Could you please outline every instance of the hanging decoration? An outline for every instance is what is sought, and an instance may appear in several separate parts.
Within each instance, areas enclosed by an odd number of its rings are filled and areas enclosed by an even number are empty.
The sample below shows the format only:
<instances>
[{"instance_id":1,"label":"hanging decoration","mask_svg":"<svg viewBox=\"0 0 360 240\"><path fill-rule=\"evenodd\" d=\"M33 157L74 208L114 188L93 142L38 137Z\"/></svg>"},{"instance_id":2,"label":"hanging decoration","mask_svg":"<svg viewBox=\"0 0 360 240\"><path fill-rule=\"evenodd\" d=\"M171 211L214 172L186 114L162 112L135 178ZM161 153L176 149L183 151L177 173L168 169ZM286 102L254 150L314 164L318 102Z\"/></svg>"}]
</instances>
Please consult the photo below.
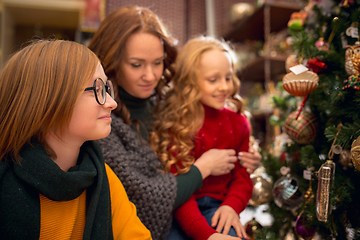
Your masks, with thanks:
<instances>
[{"instance_id":1,"label":"hanging decoration","mask_svg":"<svg viewBox=\"0 0 360 240\"><path fill-rule=\"evenodd\" d=\"M305 21L307 16L307 12L303 11L299 11L301 12L295 12L291 14L290 19L288 22L288 27L292 30L294 30L299 31L304 29Z\"/></svg>"},{"instance_id":2,"label":"hanging decoration","mask_svg":"<svg viewBox=\"0 0 360 240\"><path fill-rule=\"evenodd\" d=\"M318 59L320 58L310 58L312 59L308 59L307 63L306 63L308 68L312 71L317 74L321 74L327 67L326 63L323 62Z\"/></svg>"},{"instance_id":3,"label":"hanging decoration","mask_svg":"<svg viewBox=\"0 0 360 240\"><path fill-rule=\"evenodd\" d=\"M317 74L311 71L306 70L298 74L291 72L287 74L283 77L283 88L292 95L297 96L302 96L303 100L300 108L296 117L296 119L298 118L306 102L307 98L308 95L315 90L318 86L319 78Z\"/></svg>"},{"instance_id":4,"label":"hanging decoration","mask_svg":"<svg viewBox=\"0 0 360 240\"><path fill-rule=\"evenodd\" d=\"M315 43L316 48L319 50L324 51L328 51L329 49L329 43L325 41L323 37L320 37Z\"/></svg>"},{"instance_id":5,"label":"hanging decoration","mask_svg":"<svg viewBox=\"0 0 360 240\"><path fill-rule=\"evenodd\" d=\"M304 169L304 174L303 174L305 179L309 180L309 186L307 190L304 195L304 204L303 209L298 216L295 223L295 233L299 236L303 238L305 240L309 240L314 236L316 232L316 228L312 226L311 227L309 223L312 221L312 216L310 212L308 211L307 206L309 203L314 201L315 197L315 195L312 189L312 175L313 167L308 167L305 171Z\"/></svg>"},{"instance_id":6,"label":"hanging decoration","mask_svg":"<svg viewBox=\"0 0 360 240\"><path fill-rule=\"evenodd\" d=\"M255 207L264 204L269 203L272 199L272 186L271 181L270 181L262 176L258 175L251 178L251 179L253 183L253 192L252 197L249 201L249 204Z\"/></svg>"},{"instance_id":7,"label":"hanging decoration","mask_svg":"<svg viewBox=\"0 0 360 240\"><path fill-rule=\"evenodd\" d=\"M281 208L286 210L293 211L297 210L303 203L304 199L302 194L299 188L299 182L297 178L291 176L289 167L283 167L279 170L283 176L278 179L274 184L273 189L273 198L276 205Z\"/></svg>"},{"instance_id":8,"label":"hanging decoration","mask_svg":"<svg viewBox=\"0 0 360 240\"><path fill-rule=\"evenodd\" d=\"M356 169L360 171L360 136L355 140L353 142L351 148L351 159L353 164L355 168Z\"/></svg>"},{"instance_id":9,"label":"hanging decoration","mask_svg":"<svg viewBox=\"0 0 360 240\"><path fill-rule=\"evenodd\" d=\"M358 90L360 90L360 76L359 78L360 70L360 42L358 41L352 46L348 46L346 47L345 56L345 68L346 72L350 75L344 82L344 84L343 89L352 88Z\"/></svg>"},{"instance_id":10,"label":"hanging decoration","mask_svg":"<svg viewBox=\"0 0 360 240\"><path fill-rule=\"evenodd\" d=\"M246 234L250 237L250 240L255 240L255 233L259 231L259 230L263 228L263 226L253 218L253 219L246 223L244 227L245 227Z\"/></svg>"},{"instance_id":11,"label":"hanging decoration","mask_svg":"<svg viewBox=\"0 0 360 240\"><path fill-rule=\"evenodd\" d=\"M285 75L282 80L283 82L283 88L292 95L295 96L306 96L312 92L318 87L319 77L317 74L311 71L306 71L299 74L294 74L296 73L291 72Z\"/></svg>"},{"instance_id":12,"label":"hanging decoration","mask_svg":"<svg viewBox=\"0 0 360 240\"><path fill-rule=\"evenodd\" d=\"M351 156L351 154L349 150L342 150L342 151L339 155L339 162L343 167L345 169L349 168L353 166Z\"/></svg>"},{"instance_id":13,"label":"hanging decoration","mask_svg":"<svg viewBox=\"0 0 360 240\"><path fill-rule=\"evenodd\" d=\"M315 138L317 134L318 128L318 122L316 116L312 113L308 111L305 110L301 112L299 116L298 115L298 110L292 112L287 118L285 122L284 129L285 133L295 142L299 144L307 144L313 141Z\"/></svg>"},{"instance_id":14,"label":"hanging decoration","mask_svg":"<svg viewBox=\"0 0 360 240\"><path fill-rule=\"evenodd\" d=\"M316 200L316 213L318 220L323 222L327 222L329 217L331 213L332 207L330 200L330 191L334 181L335 175L335 164L332 160L334 154L332 149L335 144L337 137L341 130L342 124L337 125L338 131L335 137L328 155L328 159L320 168L318 172L318 186Z\"/></svg>"}]
</instances>

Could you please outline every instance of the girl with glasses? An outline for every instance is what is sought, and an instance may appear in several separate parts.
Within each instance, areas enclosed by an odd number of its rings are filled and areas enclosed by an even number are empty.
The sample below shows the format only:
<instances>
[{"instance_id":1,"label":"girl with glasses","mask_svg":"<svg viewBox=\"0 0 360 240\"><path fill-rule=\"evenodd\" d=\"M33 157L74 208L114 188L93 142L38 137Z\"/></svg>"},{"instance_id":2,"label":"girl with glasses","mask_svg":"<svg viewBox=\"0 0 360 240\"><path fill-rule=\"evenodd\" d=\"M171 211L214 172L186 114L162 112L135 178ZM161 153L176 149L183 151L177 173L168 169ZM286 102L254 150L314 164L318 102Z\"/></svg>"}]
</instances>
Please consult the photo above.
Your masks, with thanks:
<instances>
[{"instance_id":1,"label":"girl with glasses","mask_svg":"<svg viewBox=\"0 0 360 240\"><path fill-rule=\"evenodd\" d=\"M120 181L109 167L105 164L100 148L94 141L107 136L111 130L111 111L117 107L117 103L113 100L113 90L96 55L83 45L74 42L57 40L40 40L30 44L11 57L0 74L0 223L1 239L147 239L151 239L150 233L137 217L135 206L130 202Z\"/></svg>"}]
</instances>

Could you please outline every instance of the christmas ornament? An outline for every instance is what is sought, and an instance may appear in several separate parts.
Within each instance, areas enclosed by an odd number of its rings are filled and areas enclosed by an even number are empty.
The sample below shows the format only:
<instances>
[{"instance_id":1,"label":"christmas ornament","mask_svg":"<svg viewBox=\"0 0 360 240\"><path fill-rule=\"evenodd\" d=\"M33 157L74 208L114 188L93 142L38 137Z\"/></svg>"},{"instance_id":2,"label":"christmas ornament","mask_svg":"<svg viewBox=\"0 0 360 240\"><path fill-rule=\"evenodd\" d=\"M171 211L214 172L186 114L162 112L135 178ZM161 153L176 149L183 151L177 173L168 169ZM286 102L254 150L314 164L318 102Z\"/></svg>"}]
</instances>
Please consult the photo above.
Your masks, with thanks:
<instances>
[{"instance_id":1,"label":"christmas ornament","mask_svg":"<svg viewBox=\"0 0 360 240\"><path fill-rule=\"evenodd\" d=\"M351 148L351 159L353 164L356 169L360 171L360 136L355 140L353 142Z\"/></svg>"},{"instance_id":2,"label":"christmas ornament","mask_svg":"<svg viewBox=\"0 0 360 240\"><path fill-rule=\"evenodd\" d=\"M280 157L285 152L286 148L286 146L291 145L292 141L293 142L286 133L282 132L282 133L276 136L274 142L273 155L277 157Z\"/></svg>"},{"instance_id":3,"label":"christmas ornament","mask_svg":"<svg viewBox=\"0 0 360 240\"><path fill-rule=\"evenodd\" d=\"M351 75L353 76L349 76L344 82L345 86L344 84L343 89L352 88L358 90L360 90L360 76L358 75Z\"/></svg>"},{"instance_id":4,"label":"christmas ornament","mask_svg":"<svg viewBox=\"0 0 360 240\"><path fill-rule=\"evenodd\" d=\"M345 56L345 68L346 72L350 75L344 82L344 86L343 89L352 88L358 90L360 90L360 76L359 78L360 70L360 42L355 42L357 43L353 46L348 46L346 47Z\"/></svg>"},{"instance_id":5,"label":"christmas ornament","mask_svg":"<svg viewBox=\"0 0 360 240\"><path fill-rule=\"evenodd\" d=\"M349 76L354 75L359 75L360 65L360 42L356 42L356 44L352 46L347 46L345 52L345 69L347 73Z\"/></svg>"},{"instance_id":6,"label":"christmas ornament","mask_svg":"<svg viewBox=\"0 0 360 240\"><path fill-rule=\"evenodd\" d=\"M310 223L312 219L312 215L308 212L305 210L303 210L299 215L296 220L295 225L295 231L297 235L301 237L305 240L310 240L314 236L316 232L316 228L313 227L309 225L309 221Z\"/></svg>"},{"instance_id":7,"label":"christmas ornament","mask_svg":"<svg viewBox=\"0 0 360 240\"><path fill-rule=\"evenodd\" d=\"M315 115L310 112L303 110L297 118L298 112L299 111L295 111L291 113L288 117L285 122L284 129L285 133L295 142L299 144L305 144L309 143L315 139L317 133L318 123L316 118Z\"/></svg>"},{"instance_id":8,"label":"christmas ornament","mask_svg":"<svg viewBox=\"0 0 360 240\"><path fill-rule=\"evenodd\" d=\"M288 22L288 27L292 30L300 31L303 30L305 22L307 16L307 12L303 11L304 12L295 12L291 14L290 19Z\"/></svg>"},{"instance_id":9,"label":"christmas ornament","mask_svg":"<svg viewBox=\"0 0 360 240\"><path fill-rule=\"evenodd\" d=\"M341 146L336 144L337 145L334 145L331 147L333 152L336 154L340 154L342 151L342 147Z\"/></svg>"},{"instance_id":10,"label":"christmas ornament","mask_svg":"<svg viewBox=\"0 0 360 240\"><path fill-rule=\"evenodd\" d=\"M351 154L349 150L342 150L339 156L339 162L345 169L349 167L352 167L353 166L351 158Z\"/></svg>"},{"instance_id":11,"label":"christmas ornament","mask_svg":"<svg viewBox=\"0 0 360 240\"><path fill-rule=\"evenodd\" d=\"M350 26L345 32L347 36L357 39L359 39L358 26L359 23L357 22L353 22Z\"/></svg>"},{"instance_id":12,"label":"christmas ornament","mask_svg":"<svg viewBox=\"0 0 360 240\"><path fill-rule=\"evenodd\" d=\"M316 48L319 50L324 51L328 51L329 49L329 43L328 43L323 39L325 38L320 37L315 43Z\"/></svg>"},{"instance_id":13,"label":"christmas ornament","mask_svg":"<svg viewBox=\"0 0 360 240\"><path fill-rule=\"evenodd\" d=\"M302 204L304 199L303 198L302 194L299 189L299 183L297 179L289 174L285 175L287 176L283 176L277 180L274 184L273 191L273 196L275 204L282 209L294 211L299 208Z\"/></svg>"},{"instance_id":14,"label":"christmas ornament","mask_svg":"<svg viewBox=\"0 0 360 240\"><path fill-rule=\"evenodd\" d=\"M303 173L304 179L309 180L309 186L307 190L304 195L304 204L303 209L300 214L299 214L295 223L295 231L297 235L301 237L305 240L309 240L314 236L316 232L316 228L310 226L310 222L311 222L313 217L312 217L311 213L307 210L307 206L309 203L314 201L315 197L314 193L312 189L312 172L314 168L312 167L307 167L307 168Z\"/></svg>"},{"instance_id":15,"label":"christmas ornament","mask_svg":"<svg viewBox=\"0 0 360 240\"><path fill-rule=\"evenodd\" d=\"M342 0L339 5L343 7L347 8L351 5L348 4L353 4L354 2L354 0Z\"/></svg>"},{"instance_id":16,"label":"christmas ornament","mask_svg":"<svg viewBox=\"0 0 360 240\"><path fill-rule=\"evenodd\" d=\"M297 96L306 96L315 90L318 86L319 78L317 74L311 71L306 71L299 74L294 74L296 73L291 72L285 75L282 80L283 82L283 88L292 95Z\"/></svg>"},{"instance_id":17,"label":"christmas ornament","mask_svg":"<svg viewBox=\"0 0 360 240\"><path fill-rule=\"evenodd\" d=\"M307 63L307 67L315 73L318 74L323 72L327 67L327 65L323 62L322 62L317 58L310 58L312 59L308 59Z\"/></svg>"},{"instance_id":18,"label":"christmas ornament","mask_svg":"<svg viewBox=\"0 0 360 240\"><path fill-rule=\"evenodd\" d=\"M246 223L244 227L245 227L246 234L250 237L250 240L255 240L255 234L259 229L263 228L261 224L254 219L256 218L253 218L253 219Z\"/></svg>"},{"instance_id":19,"label":"christmas ornament","mask_svg":"<svg viewBox=\"0 0 360 240\"><path fill-rule=\"evenodd\" d=\"M331 213L332 207L330 200L330 191L332 186L333 186L335 174L335 164L332 160L334 154L332 149L335 144L337 137L341 130L342 124L338 124L337 128L338 131L334 139L328 155L329 160L326 161L320 168L318 172L318 184L316 200L316 213L318 220L323 222L327 222L329 217Z\"/></svg>"},{"instance_id":20,"label":"christmas ornament","mask_svg":"<svg viewBox=\"0 0 360 240\"><path fill-rule=\"evenodd\" d=\"M335 174L335 163L331 160L327 160L320 168L318 172L318 185L316 201L316 212L318 220L326 223L331 213L330 192L331 187L333 183Z\"/></svg>"},{"instance_id":21,"label":"christmas ornament","mask_svg":"<svg viewBox=\"0 0 360 240\"><path fill-rule=\"evenodd\" d=\"M268 203L272 200L272 184L262 176L255 176L251 178L251 179L253 183L253 192L252 197L249 201L249 204L255 207L263 204Z\"/></svg>"}]
</instances>

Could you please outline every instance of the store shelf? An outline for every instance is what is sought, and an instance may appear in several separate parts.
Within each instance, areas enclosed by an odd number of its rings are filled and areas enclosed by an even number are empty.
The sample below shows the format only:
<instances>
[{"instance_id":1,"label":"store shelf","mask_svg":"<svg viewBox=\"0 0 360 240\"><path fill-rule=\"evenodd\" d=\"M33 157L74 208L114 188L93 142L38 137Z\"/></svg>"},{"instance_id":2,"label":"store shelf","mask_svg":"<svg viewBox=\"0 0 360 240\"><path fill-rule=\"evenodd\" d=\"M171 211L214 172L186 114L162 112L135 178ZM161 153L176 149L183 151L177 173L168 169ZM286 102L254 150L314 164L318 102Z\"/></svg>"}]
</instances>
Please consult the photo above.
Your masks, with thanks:
<instances>
[{"instance_id":1,"label":"store shelf","mask_svg":"<svg viewBox=\"0 0 360 240\"><path fill-rule=\"evenodd\" d=\"M243 69L239 70L238 75L241 81L263 82L264 81L265 69L265 62L267 58L270 62L271 75L271 79L277 79L280 75L285 73L286 71L285 67L285 63L287 56L285 55L275 55L277 56L269 57L259 57L255 59L245 66Z\"/></svg>"},{"instance_id":2,"label":"store shelf","mask_svg":"<svg viewBox=\"0 0 360 240\"><path fill-rule=\"evenodd\" d=\"M298 11L302 9L302 4L295 2L288 2L272 0L271 1L267 0L262 6L256 9L254 13L250 16L241 20L234 25L233 29L224 36L226 40L234 42L241 42L245 40L265 40L264 33L264 11L265 7L270 7L270 32L276 32L286 28L288 20L289 20L292 13Z\"/></svg>"}]
</instances>

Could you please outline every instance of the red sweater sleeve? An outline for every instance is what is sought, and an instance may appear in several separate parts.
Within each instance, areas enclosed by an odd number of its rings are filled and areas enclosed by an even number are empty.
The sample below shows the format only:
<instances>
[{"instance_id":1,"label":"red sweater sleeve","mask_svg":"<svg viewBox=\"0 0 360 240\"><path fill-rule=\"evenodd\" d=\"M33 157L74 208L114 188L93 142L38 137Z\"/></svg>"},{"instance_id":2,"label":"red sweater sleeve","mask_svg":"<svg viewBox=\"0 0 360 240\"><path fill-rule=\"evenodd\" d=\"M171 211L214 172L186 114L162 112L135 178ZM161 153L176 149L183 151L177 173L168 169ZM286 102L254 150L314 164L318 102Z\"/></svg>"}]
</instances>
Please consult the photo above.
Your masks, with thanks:
<instances>
[{"instance_id":1,"label":"red sweater sleeve","mask_svg":"<svg viewBox=\"0 0 360 240\"><path fill-rule=\"evenodd\" d=\"M200 211L197 203L193 194L188 201L178 208L173 212L175 218L178 222L183 231L191 238L197 240L207 240L212 234L217 233L207 222L206 218L202 215Z\"/></svg>"},{"instance_id":2,"label":"red sweater sleeve","mask_svg":"<svg viewBox=\"0 0 360 240\"><path fill-rule=\"evenodd\" d=\"M237 162L234 169L232 171L232 176L229 187L229 190L222 204L220 205L227 205L231 207L239 214L246 208L248 202L252 196L253 186L252 180L251 180L249 175L244 167L243 167ZM239 144L236 150L237 153L243 151L248 151L249 144L250 130L249 122L245 121L237 128L242 129L242 140Z\"/></svg>"}]
</instances>

